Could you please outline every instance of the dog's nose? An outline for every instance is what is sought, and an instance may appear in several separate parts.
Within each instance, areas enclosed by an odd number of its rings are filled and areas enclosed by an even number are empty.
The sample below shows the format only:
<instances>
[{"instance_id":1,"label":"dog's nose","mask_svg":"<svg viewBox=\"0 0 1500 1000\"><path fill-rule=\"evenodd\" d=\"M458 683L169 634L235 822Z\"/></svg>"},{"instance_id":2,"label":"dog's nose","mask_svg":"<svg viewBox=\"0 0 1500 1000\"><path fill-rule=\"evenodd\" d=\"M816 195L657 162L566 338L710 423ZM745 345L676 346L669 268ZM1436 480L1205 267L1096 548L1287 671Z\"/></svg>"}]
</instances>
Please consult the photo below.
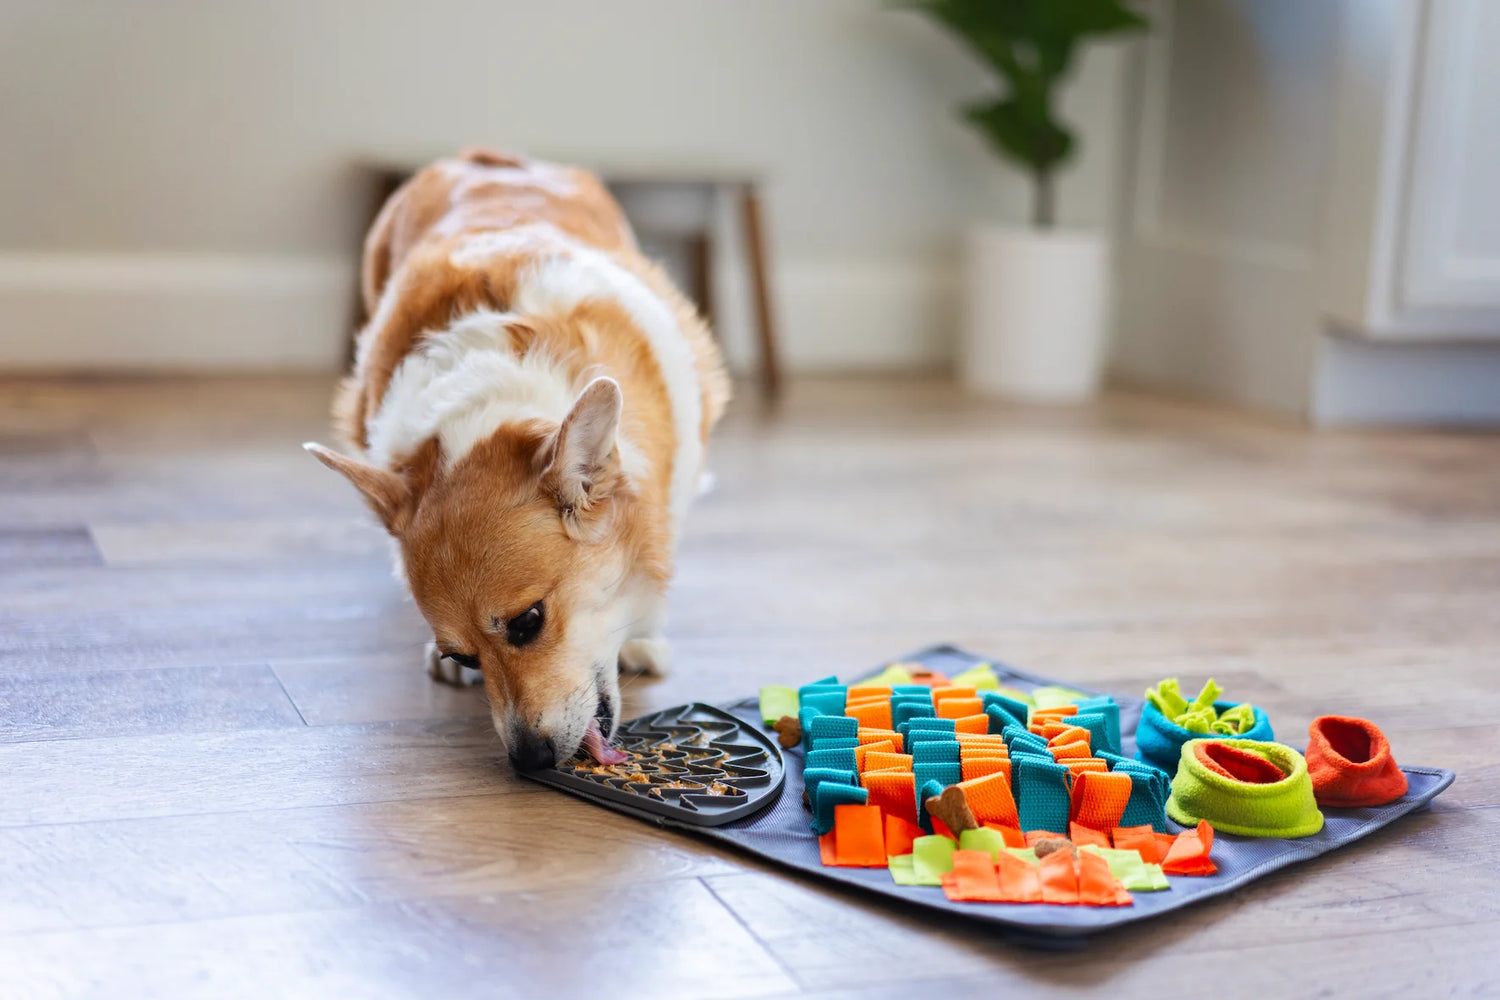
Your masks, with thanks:
<instances>
[{"instance_id":1,"label":"dog's nose","mask_svg":"<svg viewBox=\"0 0 1500 1000\"><path fill-rule=\"evenodd\" d=\"M532 771L552 767L556 762L556 748L551 738L542 736L529 730L522 730L515 738L509 752L511 762L516 769L522 771Z\"/></svg>"}]
</instances>

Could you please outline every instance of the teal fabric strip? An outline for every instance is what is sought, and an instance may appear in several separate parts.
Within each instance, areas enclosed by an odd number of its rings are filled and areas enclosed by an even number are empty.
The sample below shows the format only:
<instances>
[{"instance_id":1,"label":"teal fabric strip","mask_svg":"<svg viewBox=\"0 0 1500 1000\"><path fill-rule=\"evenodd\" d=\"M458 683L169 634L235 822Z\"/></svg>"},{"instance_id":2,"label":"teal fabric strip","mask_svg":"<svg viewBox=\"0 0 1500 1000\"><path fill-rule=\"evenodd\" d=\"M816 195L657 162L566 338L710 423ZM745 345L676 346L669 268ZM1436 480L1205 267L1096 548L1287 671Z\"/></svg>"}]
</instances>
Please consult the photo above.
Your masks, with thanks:
<instances>
[{"instance_id":1,"label":"teal fabric strip","mask_svg":"<svg viewBox=\"0 0 1500 1000\"><path fill-rule=\"evenodd\" d=\"M1066 834L1069 828L1070 798L1070 773L1067 767L1049 759L1044 760L1028 755L1013 757L1012 765L1015 776L1015 795L1021 827L1023 831L1044 830Z\"/></svg>"},{"instance_id":2,"label":"teal fabric strip","mask_svg":"<svg viewBox=\"0 0 1500 1000\"><path fill-rule=\"evenodd\" d=\"M828 781L819 784L813 798L815 806L813 828L820 836L829 832L834 828L835 806L842 804L866 804L868 793L864 788L852 785Z\"/></svg>"}]
</instances>

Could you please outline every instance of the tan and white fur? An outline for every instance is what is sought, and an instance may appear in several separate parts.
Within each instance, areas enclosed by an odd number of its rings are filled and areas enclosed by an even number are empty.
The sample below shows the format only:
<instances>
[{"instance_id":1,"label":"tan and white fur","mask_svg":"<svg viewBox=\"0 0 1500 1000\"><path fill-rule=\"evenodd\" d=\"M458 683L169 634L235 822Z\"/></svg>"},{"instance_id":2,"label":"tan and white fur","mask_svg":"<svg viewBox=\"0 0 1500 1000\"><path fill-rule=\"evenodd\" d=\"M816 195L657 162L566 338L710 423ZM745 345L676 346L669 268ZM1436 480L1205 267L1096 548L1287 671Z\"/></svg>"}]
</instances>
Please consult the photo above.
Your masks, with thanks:
<instances>
[{"instance_id":1,"label":"tan and white fur","mask_svg":"<svg viewBox=\"0 0 1500 1000\"><path fill-rule=\"evenodd\" d=\"M585 171L479 150L428 166L399 190L381 211L366 241L361 290L371 319L360 335L356 363L335 400L335 417L347 454L309 443L308 450L353 482L396 541L399 571L435 636L428 662L436 677L462 663L481 672L496 728L518 764L540 767L586 746L597 756L619 713L618 669L663 672L669 655L662 634L666 593L683 517L703 475L706 438L727 402L728 386L718 351L697 311L641 253L621 212L597 178Z\"/></svg>"}]
</instances>

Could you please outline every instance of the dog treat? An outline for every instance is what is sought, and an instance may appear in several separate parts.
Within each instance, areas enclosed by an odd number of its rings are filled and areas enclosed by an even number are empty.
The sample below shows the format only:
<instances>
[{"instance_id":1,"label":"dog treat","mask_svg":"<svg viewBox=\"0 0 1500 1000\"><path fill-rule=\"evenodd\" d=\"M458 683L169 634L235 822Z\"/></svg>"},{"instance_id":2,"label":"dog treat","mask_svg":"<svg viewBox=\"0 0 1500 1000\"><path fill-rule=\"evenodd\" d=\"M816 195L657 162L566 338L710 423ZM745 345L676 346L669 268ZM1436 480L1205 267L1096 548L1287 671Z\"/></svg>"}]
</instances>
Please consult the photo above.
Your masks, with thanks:
<instances>
[{"instance_id":1,"label":"dog treat","mask_svg":"<svg viewBox=\"0 0 1500 1000\"><path fill-rule=\"evenodd\" d=\"M1065 837L1047 837L1038 840L1031 848L1039 859L1058 851L1065 851L1071 854L1075 851L1073 842Z\"/></svg>"},{"instance_id":2,"label":"dog treat","mask_svg":"<svg viewBox=\"0 0 1500 1000\"><path fill-rule=\"evenodd\" d=\"M778 735L778 743L783 748L792 748L803 742L803 734L800 720L795 715L783 715L771 726Z\"/></svg>"},{"instance_id":3,"label":"dog treat","mask_svg":"<svg viewBox=\"0 0 1500 1000\"><path fill-rule=\"evenodd\" d=\"M962 789L955 784L947 786L939 796L928 798L925 803L928 813L940 820L956 835L979 826Z\"/></svg>"},{"instance_id":4,"label":"dog treat","mask_svg":"<svg viewBox=\"0 0 1500 1000\"><path fill-rule=\"evenodd\" d=\"M1381 730L1368 720L1338 716L1324 716L1312 721L1306 759L1317 803L1326 807L1364 807L1384 805L1406 794L1409 782L1392 755L1388 740Z\"/></svg>"}]
</instances>

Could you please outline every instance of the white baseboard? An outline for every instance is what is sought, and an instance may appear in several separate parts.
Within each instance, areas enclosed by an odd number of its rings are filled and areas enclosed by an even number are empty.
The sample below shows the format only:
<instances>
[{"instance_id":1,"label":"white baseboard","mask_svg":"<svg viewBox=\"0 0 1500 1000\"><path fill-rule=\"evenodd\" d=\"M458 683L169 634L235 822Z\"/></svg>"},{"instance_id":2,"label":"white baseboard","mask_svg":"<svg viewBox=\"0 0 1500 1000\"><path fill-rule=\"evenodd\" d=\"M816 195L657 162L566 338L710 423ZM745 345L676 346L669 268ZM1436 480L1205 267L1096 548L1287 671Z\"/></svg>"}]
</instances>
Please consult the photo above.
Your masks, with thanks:
<instances>
[{"instance_id":1,"label":"white baseboard","mask_svg":"<svg viewBox=\"0 0 1500 1000\"><path fill-rule=\"evenodd\" d=\"M353 258L196 254L10 253L0 253L0 370L179 371L334 370L345 360L357 278Z\"/></svg>"},{"instance_id":2,"label":"white baseboard","mask_svg":"<svg viewBox=\"0 0 1500 1000\"><path fill-rule=\"evenodd\" d=\"M1402 344L1380 343L1324 334L1317 355L1312 418L1316 426L1500 426L1500 344Z\"/></svg>"},{"instance_id":3,"label":"white baseboard","mask_svg":"<svg viewBox=\"0 0 1500 1000\"><path fill-rule=\"evenodd\" d=\"M792 372L825 373L934 369L952 365L955 354L959 283L953 269L920 261L803 259L786 262L776 270L774 291L779 321L779 344L784 366ZM728 282L721 299L720 336L732 367L753 371L758 361L745 278L735 275Z\"/></svg>"},{"instance_id":4,"label":"white baseboard","mask_svg":"<svg viewBox=\"0 0 1500 1000\"><path fill-rule=\"evenodd\" d=\"M191 371L336 370L344 364L354 301L355 264L352 258L153 254L0 253L0 371ZM779 262L772 280L783 362L788 370L812 372L936 368L952 363L956 318L956 279L949 267L918 260L815 258ZM719 270L720 333L733 367L752 371L758 363L745 273L733 259Z\"/></svg>"}]
</instances>

